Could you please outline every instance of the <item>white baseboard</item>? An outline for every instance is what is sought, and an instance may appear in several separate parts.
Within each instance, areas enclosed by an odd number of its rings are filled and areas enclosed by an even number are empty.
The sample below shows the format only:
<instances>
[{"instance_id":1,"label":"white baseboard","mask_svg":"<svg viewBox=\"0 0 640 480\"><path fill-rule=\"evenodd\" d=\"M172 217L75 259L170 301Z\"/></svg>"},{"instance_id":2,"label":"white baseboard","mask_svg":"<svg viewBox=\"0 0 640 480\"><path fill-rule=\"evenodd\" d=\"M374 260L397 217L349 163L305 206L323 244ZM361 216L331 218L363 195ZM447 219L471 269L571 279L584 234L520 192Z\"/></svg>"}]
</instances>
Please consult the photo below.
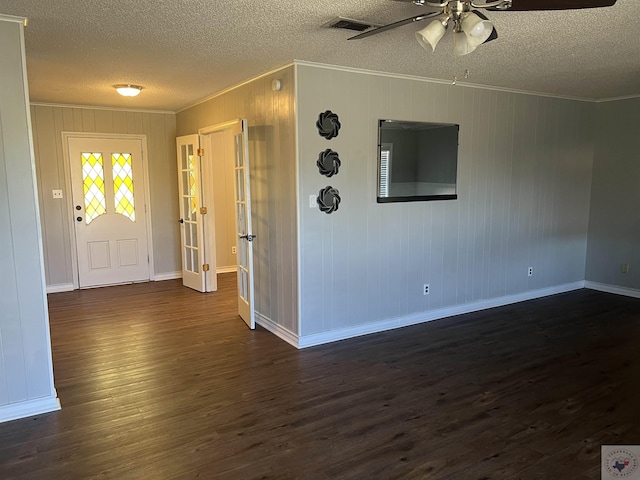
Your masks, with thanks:
<instances>
[{"instance_id":1,"label":"white baseboard","mask_svg":"<svg viewBox=\"0 0 640 480\"><path fill-rule=\"evenodd\" d=\"M73 283L63 284L47 285L46 289L47 293L55 293L72 291L75 289ZM182 271L172 272L165 273L155 274L152 281L161 281L182 278Z\"/></svg>"},{"instance_id":2,"label":"white baseboard","mask_svg":"<svg viewBox=\"0 0 640 480\"><path fill-rule=\"evenodd\" d=\"M300 348L298 344L298 336L292 332L278 324L269 318L255 311L255 317L256 323L277 336L286 342L297 348Z\"/></svg>"},{"instance_id":3,"label":"white baseboard","mask_svg":"<svg viewBox=\"0 0 640 480\"><path fill-rule=\"evenodd\" d=\"M61 408L59 400L54 396L50 396L22 402L0 406L0 423L27 417L46 413L59 410Z\"/></svg>"},{"instance_id":4,"label":"white baseboard","mask_svg":"<svg viewBox=\"0 0 640 480\"><path fill-rule=\"evenodd\" d=\"M153 281L162 281L176 279L182 278L182 274L181 270L176 272L169 272L157 274L154 275L154 277Z\"/></svg>"},{"instance_id":5,"label":"white baseboard","mask_svg":"<svg viewBox=\"0 0 640 480\"><path fill-rule=\"evenodd\" d=\"M237 272L237 265L235 266L233 266L216 268L216 273L220 274L223 273L228 273Z\"/></svg>"},{"instance_id":6,"label":"white baseboard","mask_svg":"<svg viewBox=\"0 0 640 480\"><path fill-rule=\"evenodd\" d=\"M636 298L640 298L640 290L630 288L626 287L622 287L608 284L604 284L596 282L586 281L585 284L585 288L589 289L594 290L626 296Z\"/></svg>"},{"instance_id":7,"label":"white baseboard","mask_svg":"<svg viewBox=\"0 0 640 480\"><path fill-rule=\"evenodd\" d=\"M585 287L585 281L577 282L495 298L424 312L409 315L372 323L325 332L302 336L298 337L298 348L305 348L341 340L369 334L422 323L448 317L506 305L580 289Z\"/></svg>"},{"instance_id":8,"label":"white baseboard","mask_svg":"<svg viewBox=\"0 0 640 480\"><path fill-rule=\"evenodd\" d=\"M71 283L67 284L62 284L48 285L46 286L46 290L47 294L52 293L56 293L72 291L74 290L74 285Z\"/></svg>"}]
</instances>

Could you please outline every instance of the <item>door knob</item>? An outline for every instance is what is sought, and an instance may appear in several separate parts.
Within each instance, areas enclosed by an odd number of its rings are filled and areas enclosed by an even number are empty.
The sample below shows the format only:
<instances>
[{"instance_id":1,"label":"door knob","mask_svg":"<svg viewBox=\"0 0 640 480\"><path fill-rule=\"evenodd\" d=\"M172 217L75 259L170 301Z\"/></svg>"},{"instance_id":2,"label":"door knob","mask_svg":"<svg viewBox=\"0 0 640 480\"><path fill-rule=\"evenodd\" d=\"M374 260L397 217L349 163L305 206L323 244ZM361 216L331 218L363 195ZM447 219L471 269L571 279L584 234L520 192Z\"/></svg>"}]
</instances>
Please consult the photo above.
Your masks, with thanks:
<instances>
[{"instance_id":1,"label":"door knob","mask_svg":"<svg viewBox=\"0 0 640 480\"><path fill-rule=\"evenodd\" d=\"M82 222L83 218L82 220L82 217L79 216L75 219L79 222Z\"/></svg>"},{"instance_id":2,"label":"door knob","mask_svg":"<svg viewBox=\"0 0 640 480\"><path fill-rule=\"evenodd\" d=\"M76 205L75 209L79 211L80 210L81 210L82 207L80 205Z\"/></svg>"},{"instance_id":3,"label":"door knob","mask_svg":"<svg viewBox=\"0 0 640 480\"><path fill-rule=\"evenodd\" d=\"M247 234L245 235L240 235L239 238L241 239L245 239L251 242L256 238L256 235Z\"/></svg>"},{"instance_id":4,"label":"door knob","mask_svg":"<svg viewBox=\"0 0 640 480\"><path fill-rule=\"evenodd\" d=\"M179 219L179 223L182 224L184 223L184 221L181 217L181 219Z\"/></svg>"}]
</instances>

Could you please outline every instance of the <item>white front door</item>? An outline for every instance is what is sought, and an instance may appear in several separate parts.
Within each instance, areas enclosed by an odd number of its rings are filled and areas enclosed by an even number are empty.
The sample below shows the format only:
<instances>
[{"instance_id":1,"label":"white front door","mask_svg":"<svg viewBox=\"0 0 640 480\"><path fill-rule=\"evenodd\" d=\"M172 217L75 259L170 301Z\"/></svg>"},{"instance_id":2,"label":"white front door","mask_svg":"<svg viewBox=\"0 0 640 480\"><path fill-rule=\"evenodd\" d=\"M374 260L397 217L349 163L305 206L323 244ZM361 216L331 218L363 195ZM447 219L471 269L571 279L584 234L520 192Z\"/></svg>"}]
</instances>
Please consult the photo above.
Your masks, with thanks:
<instances>
[{"instance_id":1,"label":"white front door","mask_svg":"<svg viewBox=\"0 0 640 480\"><path fill-rule=\"evenodd\" d=\"M73 207L79 284L80 288L150 280L145 197L146 189L143 162L142 139L120 138L92 138L67 136L67 143L72 184Z\"/></svg>"},{"instance_id":2,"label":"white front door","mask_svg":"<svg viewBox=\"0 0 640 480\"><path fill-rule=\"evenodd\" d=\"M251 329L255 328L254 292L253 273L253 252L252 243L255 237L252 233L250 184L248 136L248 127L246 119L236 125L233 132L235 159L235 195L236 217L236 227L238 239L237 251L238 269L237 273L238 289L238 313Z\"/></svg>"}]
</instances>

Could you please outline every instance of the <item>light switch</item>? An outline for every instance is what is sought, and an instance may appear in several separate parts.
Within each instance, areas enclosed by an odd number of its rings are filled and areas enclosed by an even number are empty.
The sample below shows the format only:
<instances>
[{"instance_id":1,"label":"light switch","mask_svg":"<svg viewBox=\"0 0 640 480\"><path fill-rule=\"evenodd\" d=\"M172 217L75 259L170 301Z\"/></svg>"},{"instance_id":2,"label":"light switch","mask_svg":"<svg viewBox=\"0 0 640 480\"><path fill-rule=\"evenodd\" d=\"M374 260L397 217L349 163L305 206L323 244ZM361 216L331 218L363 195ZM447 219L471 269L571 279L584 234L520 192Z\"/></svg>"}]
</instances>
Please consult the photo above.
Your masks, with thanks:
<instances>
[{"instance_id":1,"label":"light switch","mask_svg":"<svg viewBox=\"0 0 640 480\"><path fill-rule=\"evenodd\" d=\"M62 199L63 197L63 191L61 190L53 190L53 198L56 199Z\"/></svg>"},{"instance_id":2,"label":"light switch","mask_svg":"<svg viewBox=\"0 0 640 480\"><path fill-rule=\"evenodd\" d=\"M313 194L309 196L309 207L312 208L317 208L317 196L314 194Z\"/></svg>"}]
</instances>

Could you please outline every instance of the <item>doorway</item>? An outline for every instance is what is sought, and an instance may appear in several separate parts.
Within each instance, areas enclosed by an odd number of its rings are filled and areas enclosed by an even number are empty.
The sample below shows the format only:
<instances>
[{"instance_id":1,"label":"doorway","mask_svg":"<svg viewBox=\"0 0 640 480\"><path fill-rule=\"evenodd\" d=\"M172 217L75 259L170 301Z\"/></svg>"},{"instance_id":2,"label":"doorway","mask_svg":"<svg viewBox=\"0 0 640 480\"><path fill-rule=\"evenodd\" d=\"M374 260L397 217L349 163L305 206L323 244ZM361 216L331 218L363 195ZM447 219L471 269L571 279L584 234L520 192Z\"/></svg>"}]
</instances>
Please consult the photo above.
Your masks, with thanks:
<instances>
[{"instance_id":1,"label":"doorway","mask_svg":"<svg viewBox=\"0 0 640 480\"><path fill-rule=\"evenodd\" d=\"M72 256L74 272L74 288L86 288L151 280L152 274L150 219L145 151L146 137L138 135L111 135L72 133L64 132L62 141L66 151L70 197L71 223L71 238L75 239L75 256Z\"/></svg>"},{"instance_id":2,"label":"doorway","mask_svg":"<svg viewBox=\"0 0 640 480\"><path fill-rule=\"evenodd\" d=\"M216 273L223 273L236 272L238 264L237 251L236 221L234 203L235 194L234 175L234 167L235 149L233 133L233 129L228 128L200 135L201 143L204 154L202 158L202 186L204 203L213 206L215 213L205 219L205 227L207 231L215 232L215 235L210 235L206 245L215 257Z\"/></svg>"},{"instance_id":3,"label":"doorway","mask_svg":"<svg viewBox=\"0 0 640 480\"><path fill-rule=\"evenodd\" d=\"M238 312L250 328L255 328L253 272L253 239L251 220L251 201L249 175L248 126L246 120L236 120L198 130L200 135L182 136L177 139L181 219L181 244L184 285L202 292L214 291L217 273L236 271L238 287ZM235 259L231 267L228 258ZM195 256L199 261L193 262Z\"/></svg>"}]
</instances>

